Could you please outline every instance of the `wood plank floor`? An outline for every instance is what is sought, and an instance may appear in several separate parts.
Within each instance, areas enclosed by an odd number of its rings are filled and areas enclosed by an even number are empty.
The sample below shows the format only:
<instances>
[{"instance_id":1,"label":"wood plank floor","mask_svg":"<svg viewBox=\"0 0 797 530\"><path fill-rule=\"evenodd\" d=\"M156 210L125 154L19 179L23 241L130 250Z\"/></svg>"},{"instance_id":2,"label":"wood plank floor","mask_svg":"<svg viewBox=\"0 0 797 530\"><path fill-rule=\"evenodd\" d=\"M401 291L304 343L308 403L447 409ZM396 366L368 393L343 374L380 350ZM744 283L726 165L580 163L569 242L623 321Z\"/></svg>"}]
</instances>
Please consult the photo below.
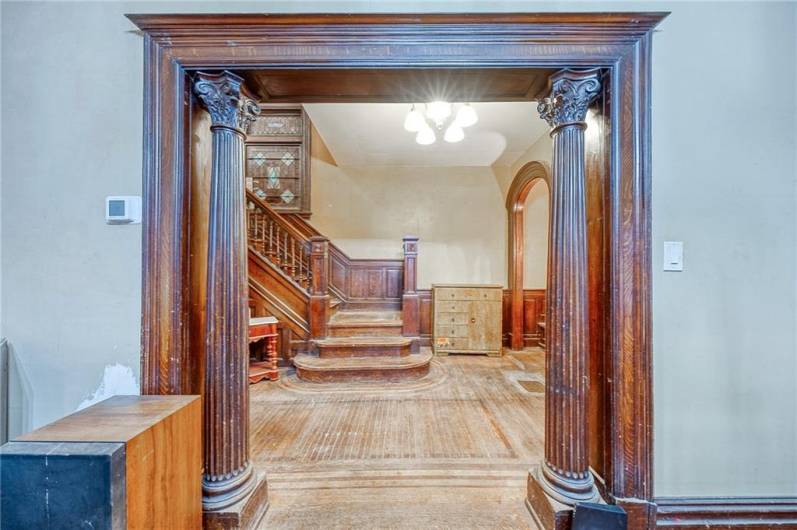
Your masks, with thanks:
<instances>
[{"instance_id":1,"label":"wood plank floor","mask_svg":"<svg viewBox=\"0 0 797 530\"><path fill-rule=\"evenodd\" d=\"M299 380L287 371L278 382L264 382L251 386L251 443L254 465L267 472L271 507L261 528L534 528L524 503L528 467L539 462L543 454L544 394L525 389L536 389L543 380L543 352L527 351L494 358L479 356L452 356L435 358L429 375L417 382L388 384L311 384Z\"/></svg>"}]
</instances>

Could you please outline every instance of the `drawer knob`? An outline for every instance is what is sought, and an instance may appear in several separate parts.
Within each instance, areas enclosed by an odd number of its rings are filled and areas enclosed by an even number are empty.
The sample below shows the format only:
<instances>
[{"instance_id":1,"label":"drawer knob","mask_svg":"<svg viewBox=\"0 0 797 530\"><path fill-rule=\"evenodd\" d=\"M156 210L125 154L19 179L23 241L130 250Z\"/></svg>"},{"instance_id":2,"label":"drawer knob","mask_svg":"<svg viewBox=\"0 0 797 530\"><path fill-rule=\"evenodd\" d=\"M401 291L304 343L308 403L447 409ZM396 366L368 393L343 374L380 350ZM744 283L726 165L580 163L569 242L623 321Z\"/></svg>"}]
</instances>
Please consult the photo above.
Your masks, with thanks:
<instances>
[{"instance_id":1,"label":"drawer knob","mask_svg":"<svg viewBox=\"0 0 797 530\"><path fill-rule=\"evenodd\" d=\"M475 323L476 323L476 319L475 318L471 318L471 320L470 320L472 324Z\"/></svg>"}]
</instances>

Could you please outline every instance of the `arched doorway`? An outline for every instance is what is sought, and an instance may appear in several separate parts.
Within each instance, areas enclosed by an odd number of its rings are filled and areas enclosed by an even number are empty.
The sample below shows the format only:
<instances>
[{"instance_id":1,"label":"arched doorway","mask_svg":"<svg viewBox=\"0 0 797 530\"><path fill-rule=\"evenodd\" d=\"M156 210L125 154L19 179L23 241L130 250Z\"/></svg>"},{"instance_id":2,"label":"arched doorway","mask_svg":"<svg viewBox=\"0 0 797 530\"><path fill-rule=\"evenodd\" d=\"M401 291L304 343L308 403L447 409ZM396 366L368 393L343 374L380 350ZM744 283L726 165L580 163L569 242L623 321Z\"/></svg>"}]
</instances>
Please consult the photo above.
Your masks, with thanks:
<instances>
[{"instance_id":1,"label":"arched doorway","mask_svg":"<svg viewBox=\"0 0 797 530\"><path fill-rule=\"evenodd\" d=\"M524 165L515 176L508 191L506 204L508 216L508 276L511 304L510 347L514 350L521 350L524 346L524 311L523 302L525 241L524 224L526 203L532 188L541 183L550 188L550 168L547 162L539 161L533 161Z\"/></svg>"}]
</instances>

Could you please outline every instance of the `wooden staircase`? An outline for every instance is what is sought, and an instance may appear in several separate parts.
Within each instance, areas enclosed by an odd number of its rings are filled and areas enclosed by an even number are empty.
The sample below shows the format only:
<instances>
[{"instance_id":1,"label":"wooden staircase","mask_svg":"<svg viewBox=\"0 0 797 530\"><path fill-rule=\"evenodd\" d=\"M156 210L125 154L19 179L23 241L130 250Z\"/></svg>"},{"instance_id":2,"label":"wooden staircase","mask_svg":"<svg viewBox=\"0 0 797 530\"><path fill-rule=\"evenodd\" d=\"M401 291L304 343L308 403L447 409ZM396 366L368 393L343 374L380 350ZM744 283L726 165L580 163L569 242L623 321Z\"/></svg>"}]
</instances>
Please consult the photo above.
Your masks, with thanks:
<instances>
[{"instance_id":1,"label":"wooden staircase","mask_svg":"<svg viewBox=\"0 0 797 530\"><path fill-rule=\"evenodd\" d=\"M282 351L290 353L299 378L316 382L353 381L394 381L420 378L427 374L432 356L430 350L418 351L418 300L415 284L417 238L404 238L404 260L359 260L350 258L300 216L278 213L253 193L247 191L247 216L248 220L250 303L255 316L274 315L288 331L282 337L289 342Z\"/></svg>"}]
</instances>

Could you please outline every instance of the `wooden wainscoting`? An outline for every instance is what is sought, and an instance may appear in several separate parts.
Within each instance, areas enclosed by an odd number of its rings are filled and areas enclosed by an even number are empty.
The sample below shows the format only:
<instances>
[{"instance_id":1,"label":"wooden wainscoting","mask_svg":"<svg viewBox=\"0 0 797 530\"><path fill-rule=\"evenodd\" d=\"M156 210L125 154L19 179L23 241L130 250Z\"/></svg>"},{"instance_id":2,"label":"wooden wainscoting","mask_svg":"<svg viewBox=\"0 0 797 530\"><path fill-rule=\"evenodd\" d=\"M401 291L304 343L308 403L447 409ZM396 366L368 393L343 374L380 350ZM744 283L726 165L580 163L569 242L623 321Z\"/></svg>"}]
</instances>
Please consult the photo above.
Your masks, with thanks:
<instances>
[{"instance_id":1,"label":"wooden wainscoting","mask_svg":"<svg viewBox=\"0 0 797 530\"><path fill-rule=\"evenodd\" d=\"M542 335L538 322L544 317L545 305L545 289L525 289L523 295L524 305L524 346L529 347L538 346ZM432 292L428 289L418 289L419 303L419 313L421 345L426 346L431 346L433 330L432 318L433 310ZM508 347L510 342L511 326L511 294L510 290L504 290L502 300L502 331L504 347Z\"/></svg>"},{"instance_id":2,"label":"wooden wainscoting","mask_svg":"<svg viewBox=\"0 0 797 530\"><path fill-rule=\"evenodd\" d=\"M400 309L401 305L403 277L403 259L351 259L333 245L330 245L330 289L344 301L347 309Z\"/></svg>"},{"instance_id":3,"label":"wooden wainscoting","mask_svg":"<svg viewBox=\"0 0 797 530\"><path fill-rule=\"evenodd\" d=\"M401 308L403 289L404 259L359 259L350 257L330 240L328 247L329 253L329 285L330 293L342 301L342 309L352 309L397 310ZM296 229L307 237L323 235L302 216L294 214L283 215Z\"/></svg>"},{"instance_id":4,"label":"wooden wainscoting","mask_svg":"<svg viewBox=\"0 0 797 530\"><path fill-rule=\"evenodd\" d=\"M523 294L523 341L524 347L528 347L539 346L542 333L539 323L544 317L545 307L545 289L524 289ZM503 328L504 346L510 345L511 331L511 291L505 289L503 300L504 315L503 324Z\"/></svg>"}]
</instances>

